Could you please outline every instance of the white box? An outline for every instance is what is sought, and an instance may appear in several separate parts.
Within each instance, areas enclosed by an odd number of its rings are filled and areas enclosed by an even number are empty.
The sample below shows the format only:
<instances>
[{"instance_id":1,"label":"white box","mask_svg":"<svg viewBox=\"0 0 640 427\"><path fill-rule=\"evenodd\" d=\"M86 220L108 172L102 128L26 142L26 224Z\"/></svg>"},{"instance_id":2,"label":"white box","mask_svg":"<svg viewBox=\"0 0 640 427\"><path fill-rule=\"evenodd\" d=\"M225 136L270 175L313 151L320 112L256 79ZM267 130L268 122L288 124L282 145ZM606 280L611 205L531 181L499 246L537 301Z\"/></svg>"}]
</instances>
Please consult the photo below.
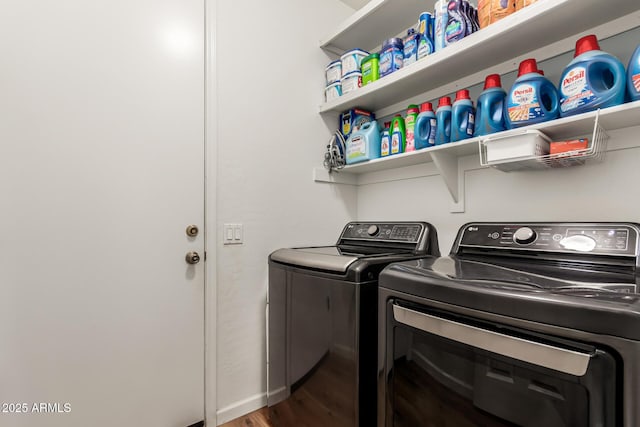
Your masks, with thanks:
<instances>
[{"instance_id":1,"label":"white box","mask_svg":"<svg viewBox=\"0 0 640 427\"><path fill-rule=\"evenodd\" d=\"M486 149L486 159L487 163L498 163L532 159L549 154L549 146L551 139L541 132L537 130L530 129L519 133L511 133L504 135L488 136L483 142Z\"/></svg>"}]
</instances>

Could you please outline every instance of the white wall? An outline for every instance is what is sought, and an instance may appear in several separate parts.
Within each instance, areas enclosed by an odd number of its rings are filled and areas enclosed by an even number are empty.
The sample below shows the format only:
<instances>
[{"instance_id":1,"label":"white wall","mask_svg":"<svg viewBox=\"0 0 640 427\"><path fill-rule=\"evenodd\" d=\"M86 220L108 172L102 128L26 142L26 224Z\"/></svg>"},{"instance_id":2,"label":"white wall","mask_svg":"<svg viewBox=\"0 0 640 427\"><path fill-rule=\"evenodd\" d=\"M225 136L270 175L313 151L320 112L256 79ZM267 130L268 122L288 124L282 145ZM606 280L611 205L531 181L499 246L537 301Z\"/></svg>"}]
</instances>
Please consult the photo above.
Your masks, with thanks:
<instances>
[{"instance_id":1,"label":"white wall","mask_svg":"<svg viewBox=\"0 0 640 427\"><path fill-rule=\"evenodd\" d=\"M267 2L259 0L217 0L216 5L216 46L215 55L217 82L217 178L217 225L219 237L224 223L244 223L244 245L228 246L217 243L217 392L218 424L264 405L266 388L265 333L265 306L267 283L267 255L277 248L316 244L333 244L345 223L356 218L356 193L354 188L313 183L312 168L321 164L323 152L330 133L318 112L323 92L323 70L330 59L318 47L318 41L353 11L338 0L275 0Z\"/></svg>"},{"instance_id":2,"label":"white wall","mask_svg":"<svg viewBox=\"0 0 640 427\"><path fill-rule=\"evenodd\" d=\"M507 173L489 168L472 170L466 174L466 209L464 213L449 213L449 206L451 198L440 176L423 177L361 186L358 193L358 211L360 220L395 220L400 219L429 221L437 228L441 253L448 254L458 230L466 221L640 221L640 203L637 186L640 181L640 148L608 152L603 162L564 169ZM611 133L610 145L614 146L616 142L637 138L640 126Z\"/></svg>"}]
</instances>

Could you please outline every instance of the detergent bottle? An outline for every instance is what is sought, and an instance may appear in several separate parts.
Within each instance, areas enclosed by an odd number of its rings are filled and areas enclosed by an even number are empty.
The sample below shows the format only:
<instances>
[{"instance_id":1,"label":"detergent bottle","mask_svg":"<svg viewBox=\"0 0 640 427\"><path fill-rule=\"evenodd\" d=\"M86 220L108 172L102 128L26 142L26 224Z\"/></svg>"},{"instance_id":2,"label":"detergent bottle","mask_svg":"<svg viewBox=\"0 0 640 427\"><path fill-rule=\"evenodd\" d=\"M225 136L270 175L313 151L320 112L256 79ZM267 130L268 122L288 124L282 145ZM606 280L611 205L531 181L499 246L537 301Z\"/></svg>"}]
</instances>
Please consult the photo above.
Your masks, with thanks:
<instances>
[{"instance_id":1,"label":"detergent bottle","mask_svg":"<svg viewBox=\"0 0 640 427\"><path fill-rule=\"evenodd\" d=\"M601 51L595 35L587 35L576 42L575 54L574 58L565 69L562 74L559 85L560 99L560 115L563 117L621 104L624 102L626 87L626 74L624 64L614 56Z\"/></svg>"},{"instance_id":2,"label":"detergent bottle","mask_svg":"<svg viewBox=\"0 0 640 427\"><path fill-rule=\"evenodd\" d=\"M448 0L439 0L435 2L434 21L434 45L435 51L441 51L445 46L445 34L449 19L448 14Z\"/></svg>"},{"instance_id":3,"label":"detergent bottle","mask_svg":"<svg viewBox=\"0 0 640 427\"><path fill-rule=\"evenodd\" d=\"M390 129L389 131L390 126L390 122L384 122L384 128L381 132L381 144L380 148L381 152L381 157L385 157L391 155L391 142Z\"/></svg>"},{"instance_id":4,"label":"detergent bottle","mask_svg":"<svg viewBox=\"0 0 640 427\"><path fill-rule=\"evenodd\" d=\"M419 113L419 106L412 104L408 106L407 113L405 119L405 127L406 135L405 152L415 151L414 138L414 133L415 121Z\"/></svg>"},{"instance_id":5,"label":"detergent bottle","mask_svg":"<svg viewBox=\"0 0 640 427\"><path fill-rule=\"evenodd\" d=\"M451 120L451 142L457 141L469 138L473 136L475 124L475 110L467 89L463 89L456 92L456 97L452 107Z\"/></svg>"},{"instance_id":6,"label":"detergent bottle","mask_svg":"<svg viewBox=\"0 0 640 427\"><path fill-rule=\"evenodd\" d=\"M404 40L404 52L403 67L411 64L417 61L417 56L420 43L421 35L413 28L409 28L407 31L407 35Z\"/></svg>"},{"instance_id":7,"label":"detergent bottle","mask_svg":"<svg viewBox=\"0 0 640 427\"><path fill-rule=\"evenodd\" d=\"M417 57L418 60L433 53L435 51L434 42L434 19L432 14L428 12L424 12L420 15L419 22L419 28L420 38L418 46Z\"/></svg>"},{"instance_id":8,"label":"detergent bottle","mask_svg":"<svg viewBox=\"0 0 640 427\"><path fill-rule=\"evenodd\" d=\"M640 100L640 44L635 50L630 60L628 67L628 78L627 85L629 94L632 101Z\"/></svg>"},{"instance_id":9,"label":"detergent bottle","mask_svg":"<svg viewBox=\"0 0 640 427\"><path fill-rule=\"evenodd\" d=\"M405 124L405 120L400 114L396 114L392 120L391 125L390 131L391 141L391 155L402 153L405 151L406 135Z\"/></svg>"},{"instance_id":10,"label":"detergent bottle","mask_svg":"<svg viewBox=\"0 0 640 427\"><path fill-rule=\"evenodd\" d=\"M507 128L511 129L555 119L559 116L559 96L554 84L549 81L537 67L536 59L526 59L520 63L519 67L518 76L507 97L507 113L505 116Z\"/></svg>"},{"instance_id":11,"label":"detergent bottle","mask_svg":"<svg viewBox=\"0 0 640 427\"><path fill-rule=\"evenodd\" d=\"M366 161L380 157L381 141L380 129L376 120L365 123L357 130L351 134L346 143L346 163L351 164Z\"/></svg>"},{"instance_id":12,"label":"detergent bottle","mask_svg":"<svg viewBox=\"0 0 640 427\"><path fill-rule=\"evenodd\" d=\"M484 88L477 101L474 136L481 136L505 130L504 108L505 104L506 93L501 86L500 74L491 74L485 78Z\"/></svg>"},{"instance_id":13,"label":"detergent bottle","mask_svg":"<svg viewBox=\"0 0 640 427\"><path fill-rule=\"evenodd\" d=\"M467 25L467 21L464 16L463 6L461 0L450 0L447 6L447 14L448 18L445 30L444 41L444 45L447 46L464 38L468 34Z\"/></svg>"},{"instance_id":14,"label":"detergent bottle","mask_svg":"<svg viewBox=\"0 0 640 427\"><path fill-rule=\"evenodd\" d=\"M432 102L426 102L420 105L420 113L416 119L414 132L415 148L417 150L436 145L435 144L436 132L436 116L433 110Z\"/></svg>"},{"instance_id":15,"label":"detergent bottle","mask_svg":"<svg viewBox=\"0 0 640 427\"><path fill-rule=\"evenodd\" d=\"M436 135L435 144L438 145L444 144L450 142L451 130L451 114L452 110L451 103L451 99L447 96L439 99L438 106L436 112Z\"/></svg>"}]
</instances>

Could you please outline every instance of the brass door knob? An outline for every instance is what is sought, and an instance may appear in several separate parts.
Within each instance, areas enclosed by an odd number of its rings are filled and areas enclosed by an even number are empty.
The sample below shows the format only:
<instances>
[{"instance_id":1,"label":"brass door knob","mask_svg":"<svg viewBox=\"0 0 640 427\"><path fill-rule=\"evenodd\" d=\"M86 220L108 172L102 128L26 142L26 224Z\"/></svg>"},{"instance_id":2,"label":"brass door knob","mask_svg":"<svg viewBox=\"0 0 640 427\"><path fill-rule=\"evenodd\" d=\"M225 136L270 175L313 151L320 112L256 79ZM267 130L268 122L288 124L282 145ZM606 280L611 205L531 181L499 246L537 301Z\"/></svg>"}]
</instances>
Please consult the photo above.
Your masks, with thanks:
<instances>
[{"instance_id":1,"label":"brass door knob","mask_svg":"<svg viewBox=\"0 0 640 427\"><path fill-rule=\"evenodd\" d=\"M186 254L185 259L187 263L193 265L199 263L200 259L200 255L196 252L192 251Z\"/></svg>"},{"instance_id":2,"label":"brass door knob","mask_svg":"<svg viewBox=\"0 0 640 427\"><path fill-rule=\"evenodd\" d=\"M191 237L195 237L198 235L199 231L198 227L195 225L190 225L186 228L186 232L187 236Z\"/></svg>"}]
</instances>

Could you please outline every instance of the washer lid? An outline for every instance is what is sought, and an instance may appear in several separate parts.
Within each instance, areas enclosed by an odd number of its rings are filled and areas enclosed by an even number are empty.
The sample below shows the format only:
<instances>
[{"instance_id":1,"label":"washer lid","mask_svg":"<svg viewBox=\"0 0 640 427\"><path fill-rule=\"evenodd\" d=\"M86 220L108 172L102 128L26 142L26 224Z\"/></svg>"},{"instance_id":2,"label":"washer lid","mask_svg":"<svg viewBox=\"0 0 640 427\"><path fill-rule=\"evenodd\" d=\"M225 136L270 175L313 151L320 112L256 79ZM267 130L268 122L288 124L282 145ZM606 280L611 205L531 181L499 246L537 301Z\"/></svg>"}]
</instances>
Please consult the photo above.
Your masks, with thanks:
<instances>
[{"instance_id":1,"label":"washer lid","mask_svg":"<svg viewBox=\"0 0 640 427\"><path fill-rule=\"evenodd\" d=\"M537 265L528 259L518 261L520 265L506 264L498 258L483 261L453 256L438 258L426 258L392 264L383 270L379 277L379 288L389 289L397 295L410 295L416 297L427 305L432 301L440 302L498 315L589 332L640 340L640 294L636 293L635 275L633 271L602 269L595 264L590 270L586 265L559 263L555 267L549 264Z\"/></svg>"},{"instance_id":2,"label":"washer lid","mask_svg":"<svg viewBox=\"0 0 640 427\"><path fill-rule=\"evenodd\" d=\"M325 247L315 247L287 249L280 249L273 252L269 258L274 261L286 264L303 267L341 273L346 273L348 267L361 257L357 254L350 254L342 253L338 247L331 246Z\"/></svg>"}]
</instances>

